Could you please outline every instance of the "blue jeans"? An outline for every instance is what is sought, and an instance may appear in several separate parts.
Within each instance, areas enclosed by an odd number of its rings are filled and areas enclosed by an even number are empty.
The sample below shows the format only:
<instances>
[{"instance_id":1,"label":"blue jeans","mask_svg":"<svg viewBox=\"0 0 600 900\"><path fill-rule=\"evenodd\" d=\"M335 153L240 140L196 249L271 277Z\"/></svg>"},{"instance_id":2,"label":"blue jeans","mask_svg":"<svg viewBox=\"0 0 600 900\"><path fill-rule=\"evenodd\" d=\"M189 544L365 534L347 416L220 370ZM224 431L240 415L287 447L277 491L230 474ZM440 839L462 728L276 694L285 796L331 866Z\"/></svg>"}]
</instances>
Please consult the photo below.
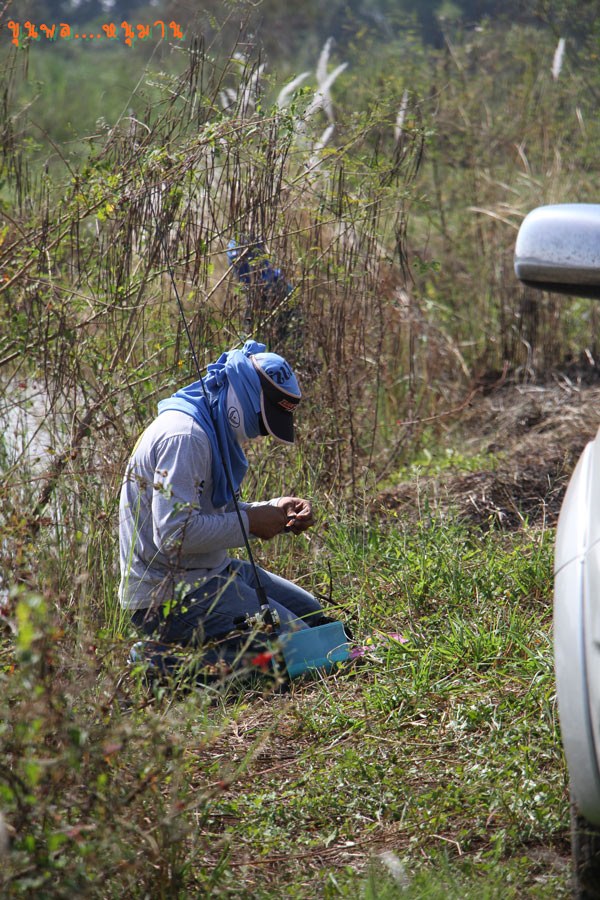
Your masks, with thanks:
<instances>
[{"instance_id":1,"label":"blue jeans","mask_svg":"<svg viewBox=\"0 0 600 900\"><path fill-rule=\"evenodd\" d=\"M162 610L155 611L137 610L132 617L134 624L146 634L166 643L198 646L207 641L222 638L239 628L246 615L254 615L259 609L259 602L255 588L256 583L253 569L250 563L233 559L230 564L223 572L189 593L181 600L171 604L167 614ZM322 617L322 607L313 595L287 580L258 567L259 578L268 598L270 608L278 612L281 624L280 632L300 629L319 624Z\"/></svg>"}]
</instances>

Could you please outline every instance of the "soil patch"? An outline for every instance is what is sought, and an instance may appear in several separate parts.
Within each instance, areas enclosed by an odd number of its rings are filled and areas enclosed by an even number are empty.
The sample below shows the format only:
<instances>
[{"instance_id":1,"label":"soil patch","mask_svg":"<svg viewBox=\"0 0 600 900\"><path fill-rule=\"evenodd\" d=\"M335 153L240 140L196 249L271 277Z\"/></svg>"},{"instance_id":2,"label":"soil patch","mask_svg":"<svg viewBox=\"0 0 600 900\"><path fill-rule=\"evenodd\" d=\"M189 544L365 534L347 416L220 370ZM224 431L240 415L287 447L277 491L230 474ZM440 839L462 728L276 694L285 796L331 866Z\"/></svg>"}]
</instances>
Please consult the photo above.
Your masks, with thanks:
<instances>
[{"instance_id":1,"label":"soil patch","mask_svg":"<svg viewBox=\"0 0 600 900\"><path fill-rule=\"evenodd\" d=\"M460 418L448 431L448 446L459 448L464 457L489 455L490 465L467 473L449 470L433 475L423 474L382 491L377 498L373 512L385 515L392 511L401 518L420 518L426 508L442 516L451 512L481 527L519 528L526 522L532 525L555 525L570 476L584 447L594 436L600 424L600 387L572 381L563 375L544 385L525 385L505 384L485 395L477 394Z\"/></svg>"}]
</instances>

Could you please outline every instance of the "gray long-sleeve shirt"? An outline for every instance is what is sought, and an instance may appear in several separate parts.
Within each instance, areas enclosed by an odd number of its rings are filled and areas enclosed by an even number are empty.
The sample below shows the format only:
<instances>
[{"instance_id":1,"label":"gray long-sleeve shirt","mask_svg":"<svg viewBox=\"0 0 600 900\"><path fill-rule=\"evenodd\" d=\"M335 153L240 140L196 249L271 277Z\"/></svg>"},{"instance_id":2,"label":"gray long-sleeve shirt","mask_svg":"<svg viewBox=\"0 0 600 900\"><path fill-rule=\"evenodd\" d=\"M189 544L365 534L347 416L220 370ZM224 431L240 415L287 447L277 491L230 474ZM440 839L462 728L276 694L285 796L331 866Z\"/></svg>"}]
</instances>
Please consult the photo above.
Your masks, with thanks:
<instances>
[{"instance_id":1,"label":"gray long-sleeve shirt","mask_svg":"<svg viewBox=\"0 0 600 900\"><path fill-rule=\"evenodd\" d=\"M180 585L187 591L222 571L229 563L228 549L245 545L237 513L233 507L214 508L212 501L212 449L206 433L192 417L180 411L166 411L157 417L143 433L135 447L127 468L120 495L120 553L121 581L119 591L121 605L132 610L154 606L173 598ZM247 534L250 527L245 509L258 504L240 504L241 514Z\"/></svg>"}]
</instances>

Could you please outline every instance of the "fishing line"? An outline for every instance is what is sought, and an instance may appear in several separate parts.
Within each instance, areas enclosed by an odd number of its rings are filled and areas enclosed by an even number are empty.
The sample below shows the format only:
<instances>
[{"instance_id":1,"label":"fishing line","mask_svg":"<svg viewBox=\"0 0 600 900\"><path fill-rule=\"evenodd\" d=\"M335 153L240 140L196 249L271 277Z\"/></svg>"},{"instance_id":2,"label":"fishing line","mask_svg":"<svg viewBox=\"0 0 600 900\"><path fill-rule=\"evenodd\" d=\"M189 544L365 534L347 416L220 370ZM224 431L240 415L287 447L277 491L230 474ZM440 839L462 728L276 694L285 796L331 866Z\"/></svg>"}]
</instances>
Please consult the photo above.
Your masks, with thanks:
<instances>
[{"instance_id":1,"label":"fishing line","mask_svg":"<svg viewBox=\"0 0 600 900\"><path fill-rule=\"evenodd\" d=\"M140 166L140 173L143 185L146 189L151 212L156 226L157 234L163 250L167 270L175 295L180 316L188 343L193 363L197 372L204 398L208 406L210 416L215 428L218 449L226 476L227 485L232 497L234 507L243 537L244 544L256 583L254 588L259 602L259 614L265 624L275 627L279 626L279 618L277 612L270 607L268 598L257 567L251 547L248 533L242 516L237 494L233 484L231 473L226 461L222 440L216 424L214 411L203 378L198 358L193 343L192 338L177 285L165 235L166 226L161 227L158 216L155 211L151 194ZM250 247L244 250L243 255L248 254Z\"/></svg>"}]
</instances>

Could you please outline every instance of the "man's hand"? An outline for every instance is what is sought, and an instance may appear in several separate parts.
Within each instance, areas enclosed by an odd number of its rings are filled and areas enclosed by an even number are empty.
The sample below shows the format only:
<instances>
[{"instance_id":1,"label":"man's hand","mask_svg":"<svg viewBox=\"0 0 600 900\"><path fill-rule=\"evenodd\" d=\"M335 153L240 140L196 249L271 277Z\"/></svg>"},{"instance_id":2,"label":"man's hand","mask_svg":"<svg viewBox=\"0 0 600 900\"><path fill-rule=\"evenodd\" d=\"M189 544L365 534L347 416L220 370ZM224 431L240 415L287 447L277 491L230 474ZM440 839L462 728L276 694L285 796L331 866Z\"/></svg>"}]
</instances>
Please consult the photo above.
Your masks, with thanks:
<instances>
[{"instance_id":1,"label":"man's hand","mask_svg":"<svg viewBox=\"0 0 600 900\"><path fill-rule=\"evenodd\" d=\"M285 511L281 506L265 505L253 507L245 509L249 519L250 533L256 537L266 539L270 539L284 531L288 521L288 517Z\"/></svg>"},{"instance_id":2,"label":"man's hand","mask_svg":"<svg viewBox=\"0 0 600 900\"><path fill-rule=\"evenodd\" d=\"M283 497L279 499L278 507L285 512L287 529L298 535L312 526L315 522L310 502L308 500L296 497Z\"/></svg>"}]
</instances>

